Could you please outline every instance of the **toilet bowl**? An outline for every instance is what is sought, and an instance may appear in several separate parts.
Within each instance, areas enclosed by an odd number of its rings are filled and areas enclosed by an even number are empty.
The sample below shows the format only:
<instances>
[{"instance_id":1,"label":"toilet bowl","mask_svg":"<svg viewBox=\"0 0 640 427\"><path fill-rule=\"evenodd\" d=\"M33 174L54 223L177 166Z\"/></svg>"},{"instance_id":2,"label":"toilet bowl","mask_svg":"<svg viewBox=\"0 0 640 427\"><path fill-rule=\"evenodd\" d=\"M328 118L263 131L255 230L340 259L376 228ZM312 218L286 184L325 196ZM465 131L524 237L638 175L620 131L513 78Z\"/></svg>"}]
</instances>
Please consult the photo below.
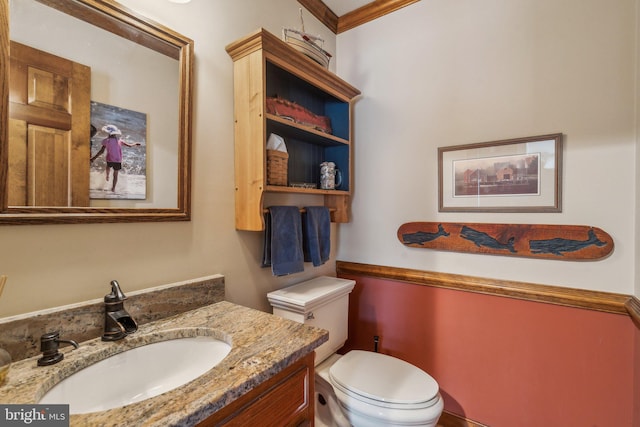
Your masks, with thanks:
<instances>
[{"instance_id":1,"label":"toilet bowl","mask_svg":"<svg viewBox=\"0 0 640 427\"><path fill-rule=\"evenodd\" d=\"M444 405L437 382L430 376L415 366L396 358L378 353L358 350L352 350L343 356L335 354L316 367L316 425L341 427L354 426L360 427L389 426L435 426L442 412Z\"/></svg>"},{"instance_id":2,"label":"toilet bowl","mask_svg":"<svg viewBox=\"0 0 640 427\"><path fill-rule=\"evenodd\" d=\"M329 381L329 370L331 366L340 356L336 354L331 356L321 364L315 367L315 427L350 427L351 424L339 402Z\"/></svg>"},{"instance_id":3,"label":"toilet bowl","mask_svg":"<svg viewBox=\"0 0 640 427\"><path fill-rule=\"evenodd\" d=\"M444 406L437 381L418 367L394 357L371 351L352 350L343 355L335 353L344 345L347 337L348 295L356 283L351 280L329 277L319 277L303 283L269 293L268 298L273 307L273 314L329 330L329 341L316 349L315 388L315 425L321 427L350 427L413 426L435 427Z\"/></svg>"}]
</instances>

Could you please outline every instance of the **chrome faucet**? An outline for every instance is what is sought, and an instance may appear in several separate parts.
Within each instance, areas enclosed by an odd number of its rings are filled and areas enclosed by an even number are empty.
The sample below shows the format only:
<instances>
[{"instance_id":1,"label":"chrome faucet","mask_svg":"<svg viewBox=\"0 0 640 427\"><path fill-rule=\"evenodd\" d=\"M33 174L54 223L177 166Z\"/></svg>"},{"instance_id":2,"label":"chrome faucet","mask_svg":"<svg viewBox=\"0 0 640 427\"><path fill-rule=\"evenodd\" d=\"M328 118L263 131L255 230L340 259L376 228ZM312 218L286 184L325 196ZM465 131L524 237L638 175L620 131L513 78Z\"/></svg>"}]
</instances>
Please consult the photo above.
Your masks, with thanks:
<instances>
[{"instance_id":1,"label":"chrome faucet","mask_svg":"<svg viewBox=\"0 0 640 427\"><path fill-rule=\"evenodd\" d=\"M60 343L68 343L72 345L77 349L79 346L77 342L73 340L60 340L60 333L57 331L43 334L40 339L42 356L37 362L38 366L48 366L57 363L63 359L64 355L58 351Z\"/></svg>"},{"instance_id":2,"label":"chrome faucet","mask_svg":"<svg viewBox=\"0 0 640 427\"><path fill-rule=\"evenodd\" d=\"M104 333L102 337L102 341L112 341L119 340L136 331L138 327L136 322L124 308L124 302L126 298L117 281L113 280L110 285L112 289L110 294L105 295L104 299L105 307L105 322Z\"/></svg>"}]
</instances>

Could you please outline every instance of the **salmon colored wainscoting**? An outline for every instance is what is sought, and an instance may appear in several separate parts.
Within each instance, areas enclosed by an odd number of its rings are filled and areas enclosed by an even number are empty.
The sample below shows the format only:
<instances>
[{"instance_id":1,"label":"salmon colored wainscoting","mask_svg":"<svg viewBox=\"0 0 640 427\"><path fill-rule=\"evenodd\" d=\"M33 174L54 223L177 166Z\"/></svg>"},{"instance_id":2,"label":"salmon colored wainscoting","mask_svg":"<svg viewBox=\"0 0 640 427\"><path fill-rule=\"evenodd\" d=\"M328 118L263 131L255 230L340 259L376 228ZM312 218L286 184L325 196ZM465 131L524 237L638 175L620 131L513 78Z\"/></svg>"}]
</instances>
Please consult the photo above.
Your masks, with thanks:
<instances>
[{"instance_id":1,"label":"salmon colored wainscoting","mask_svg":"<svg viewBox=\"0 0 640 427\"><path fill-rule=\"evenodd\" d=\"M637 328L635 335L635 378L634 382L635 386L634 397L634 412L633 419L636 426L640 425L640 328Z\"/></svg>"},{"instance_id":2,"label":"salmon colored wainscoting","mask_svg":"<svg viewBox=\"0 0 640 427\"><path fill-rule=\"evenodd\" d=\"M635 423L634 426L640 426L640 300L633 298L626 303L626 306L634 321L637 327L635 334L635 365L634 386L635 384L634 393L634 412L633 419Z\"/></svg>"},{"instance_id":3,"label":"salmon colored wainscoting","mask_svg":"<svg viewBox=\"0 0 640 427\"><path fill-rule=\"evenodd\" d=\"M631 306L638 303L637 299L623 295L420 271L343 262L337 264L337 276L356 280L356 285L350 297L349 338L343 350L358 349L374 350L374 335L379 337L379 351L408 361L427 371L439 382L445 401L445 417L461 418L491 427L592 426L640 427L640 331L631 319L639 313Z\"/></svg>"}]
</instances>

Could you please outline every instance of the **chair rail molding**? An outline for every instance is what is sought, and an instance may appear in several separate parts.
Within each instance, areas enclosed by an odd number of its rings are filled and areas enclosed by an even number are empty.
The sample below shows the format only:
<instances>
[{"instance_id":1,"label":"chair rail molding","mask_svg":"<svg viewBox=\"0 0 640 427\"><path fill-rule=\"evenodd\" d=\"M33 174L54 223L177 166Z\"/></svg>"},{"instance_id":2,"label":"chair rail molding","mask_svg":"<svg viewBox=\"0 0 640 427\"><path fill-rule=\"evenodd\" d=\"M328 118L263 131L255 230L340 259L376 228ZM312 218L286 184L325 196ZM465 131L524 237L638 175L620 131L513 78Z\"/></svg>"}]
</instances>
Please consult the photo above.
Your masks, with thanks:
<instances>
[{"instance_id":1,"label":"chair rail molding","mask_svg":"<svg viewBox=\"0 0 640 427\"><path fill-rule=\"evenodd\" d=\"M640 329L640 300L630 295L530 283L476 277L454 274L433 272L403 268L337 261L336 270L338 275L361 275L401 281L422 285L498 296L592 310L616 314L629 315Z\"/></svg>"},{"instance_id":2,"label":"chair rail molding","mask_svg":"<svg viewBox=\"0 0 640 427\"><path fill-rule=\"evenodd\" d=\"M637 327L640 328L640 300L634 296L629 298L629 299L625 304L626 309Z\"/></svg>"}]
</instances>

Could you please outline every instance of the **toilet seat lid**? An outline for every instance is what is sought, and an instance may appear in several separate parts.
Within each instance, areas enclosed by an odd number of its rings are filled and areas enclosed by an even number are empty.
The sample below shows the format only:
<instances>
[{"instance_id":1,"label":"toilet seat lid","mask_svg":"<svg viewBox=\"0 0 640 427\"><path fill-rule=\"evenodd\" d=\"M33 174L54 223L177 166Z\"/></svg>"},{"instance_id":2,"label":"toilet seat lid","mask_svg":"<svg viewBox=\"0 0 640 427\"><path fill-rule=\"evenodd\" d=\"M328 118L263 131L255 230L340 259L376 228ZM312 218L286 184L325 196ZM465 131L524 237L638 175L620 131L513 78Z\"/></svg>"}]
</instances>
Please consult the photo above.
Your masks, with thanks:
<instances>
[{"instance_id":1,"label":"toilet seat lid","mask_svg":"<svg viewBox=\"0 0 640 427\"><path fill-rule=\"evenodd\" d=\"M389 404L414 405L428 402L438 395L439 388L438 383L427 373L415 366L400 359L379 353L357 350L351 350L330 367L329 373L330 379L345 390L368 399ZM393 387L389 384L398 385Z\"/></svg>"}]
</instances>

